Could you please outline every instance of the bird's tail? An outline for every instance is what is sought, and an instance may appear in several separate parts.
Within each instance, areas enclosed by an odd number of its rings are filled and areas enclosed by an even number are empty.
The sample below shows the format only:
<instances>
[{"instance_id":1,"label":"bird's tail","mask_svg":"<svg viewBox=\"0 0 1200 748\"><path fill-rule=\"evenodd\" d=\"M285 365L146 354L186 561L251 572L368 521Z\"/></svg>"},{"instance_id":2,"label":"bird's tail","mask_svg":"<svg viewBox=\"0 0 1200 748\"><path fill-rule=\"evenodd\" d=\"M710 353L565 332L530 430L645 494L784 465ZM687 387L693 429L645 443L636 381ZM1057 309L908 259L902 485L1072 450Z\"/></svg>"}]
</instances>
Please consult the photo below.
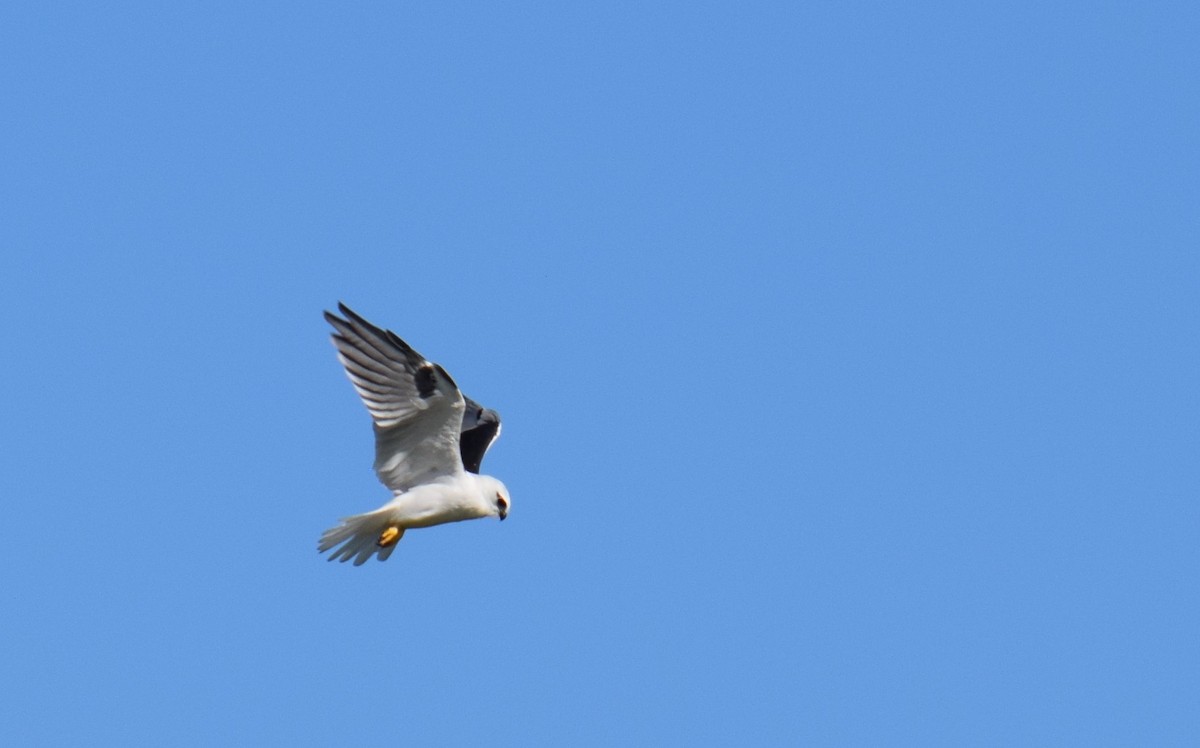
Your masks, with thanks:
<instances>
[{"instance_id":1,"label":"bird's tail","mask_svg":"<svg viewBox=\"0 0 1200 748\"><path fill-rule=\"evenodd\" d=\"M329 556L328 561L338 560L344 562L353 558L356 566L361 565L375 553L381 562L389 557L403 535L404 528L392 523L389 511L382 509L341 519L340 524L325 531L322 536L318 548L321 553L341 545Z\"/></svg>"}]
</instances>

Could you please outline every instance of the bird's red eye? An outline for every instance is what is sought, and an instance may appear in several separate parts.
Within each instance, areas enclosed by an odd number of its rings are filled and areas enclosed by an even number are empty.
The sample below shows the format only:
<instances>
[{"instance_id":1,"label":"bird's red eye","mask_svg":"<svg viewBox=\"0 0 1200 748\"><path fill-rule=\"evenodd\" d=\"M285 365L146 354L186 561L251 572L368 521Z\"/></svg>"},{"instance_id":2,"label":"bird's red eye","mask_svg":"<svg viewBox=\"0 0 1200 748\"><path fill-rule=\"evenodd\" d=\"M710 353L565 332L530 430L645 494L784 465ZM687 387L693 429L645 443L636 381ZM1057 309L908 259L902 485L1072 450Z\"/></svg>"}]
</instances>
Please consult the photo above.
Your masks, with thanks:
<instances>
[{"instance_id":1,"label":"bird's red eye","mask_svg":"<svg viewBox=\"0 0 1200 748\"><path fill-rule=\"evenodd\" d=\"M508 505L507 501L501 494L497 493L496 496L497 502L499 507L506 509Z\"/></svg>"}]
</instances>

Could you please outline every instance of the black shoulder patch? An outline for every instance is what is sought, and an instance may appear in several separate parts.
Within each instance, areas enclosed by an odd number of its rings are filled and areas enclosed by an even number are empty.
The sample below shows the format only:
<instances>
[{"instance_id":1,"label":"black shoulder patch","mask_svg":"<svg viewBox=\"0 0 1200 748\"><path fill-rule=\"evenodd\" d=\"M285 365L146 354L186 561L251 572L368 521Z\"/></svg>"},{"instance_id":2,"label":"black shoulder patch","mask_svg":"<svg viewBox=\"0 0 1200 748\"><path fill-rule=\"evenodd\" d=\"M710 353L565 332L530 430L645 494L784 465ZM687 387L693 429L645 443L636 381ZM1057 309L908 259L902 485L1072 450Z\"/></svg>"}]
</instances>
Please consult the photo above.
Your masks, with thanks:
<instances>
[{"instance_id":1,"label":"black shoulder patch","mask_svg":"<svg viewBox=\"0 0 1200 748\"><path fill-rule=\"evenodd\" d=\"M437 375L434 366L428 362L424 362L415 370L414 377L419 396L423 399L428 399L436 393Z\"/></svg>"}]
</instances>

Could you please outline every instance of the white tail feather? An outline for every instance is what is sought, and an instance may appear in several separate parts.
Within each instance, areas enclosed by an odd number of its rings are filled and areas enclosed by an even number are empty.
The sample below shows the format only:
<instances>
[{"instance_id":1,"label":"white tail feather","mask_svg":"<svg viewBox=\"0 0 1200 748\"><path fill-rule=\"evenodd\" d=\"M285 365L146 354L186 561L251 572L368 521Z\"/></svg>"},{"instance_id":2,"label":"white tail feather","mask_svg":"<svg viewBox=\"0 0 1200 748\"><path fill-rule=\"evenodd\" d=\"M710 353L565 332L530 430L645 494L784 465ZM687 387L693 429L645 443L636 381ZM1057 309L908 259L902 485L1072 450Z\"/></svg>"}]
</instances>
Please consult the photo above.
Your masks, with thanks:
<instances>
[{"instance_id":1,"label":"white tail feather","mask_svg":"<svg viewBox=\"0 0 1200 748\"><path fill-rule=\"evenodd\" d=\"M356 566L361 565L377 552L380 562L388 558L403 535L404 529L400 528L400 536L389 546L381 548L376 544L381 534L391 523L390 512L381 509L366 513L343 518L340 524L324 532L319 543L318 551L322 553L341 545L329 556L328 561L338 560L344 562L353 558Z\"/></svg>"}]
</instances>

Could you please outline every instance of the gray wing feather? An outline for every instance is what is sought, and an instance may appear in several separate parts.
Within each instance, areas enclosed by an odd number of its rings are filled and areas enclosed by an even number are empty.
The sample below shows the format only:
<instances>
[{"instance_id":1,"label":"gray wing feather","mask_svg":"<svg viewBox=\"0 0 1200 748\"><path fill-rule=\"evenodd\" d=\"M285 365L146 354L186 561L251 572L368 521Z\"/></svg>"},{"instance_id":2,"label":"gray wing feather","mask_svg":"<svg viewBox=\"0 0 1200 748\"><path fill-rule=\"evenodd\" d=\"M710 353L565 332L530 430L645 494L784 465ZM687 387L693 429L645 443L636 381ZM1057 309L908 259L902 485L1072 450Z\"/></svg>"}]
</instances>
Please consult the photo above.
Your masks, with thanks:
<instances>
[{"instance_id":1,"label":"gray wing feather","mask_svg":"<svg viewBox=\"0 0 1200 748\"><path fill-rule=\"evenodd\" d=\"M463 398L454 382L441 366L428 361L392 332L374 326L340 302L339 309L346 319L325 311L325 318L335 329L332 339L348 376L372 417L376 440L376 455L374 467L381 482L396 493L439 477L463 472L459 438L465 408Z\"/></svg>"}]
</instances>

